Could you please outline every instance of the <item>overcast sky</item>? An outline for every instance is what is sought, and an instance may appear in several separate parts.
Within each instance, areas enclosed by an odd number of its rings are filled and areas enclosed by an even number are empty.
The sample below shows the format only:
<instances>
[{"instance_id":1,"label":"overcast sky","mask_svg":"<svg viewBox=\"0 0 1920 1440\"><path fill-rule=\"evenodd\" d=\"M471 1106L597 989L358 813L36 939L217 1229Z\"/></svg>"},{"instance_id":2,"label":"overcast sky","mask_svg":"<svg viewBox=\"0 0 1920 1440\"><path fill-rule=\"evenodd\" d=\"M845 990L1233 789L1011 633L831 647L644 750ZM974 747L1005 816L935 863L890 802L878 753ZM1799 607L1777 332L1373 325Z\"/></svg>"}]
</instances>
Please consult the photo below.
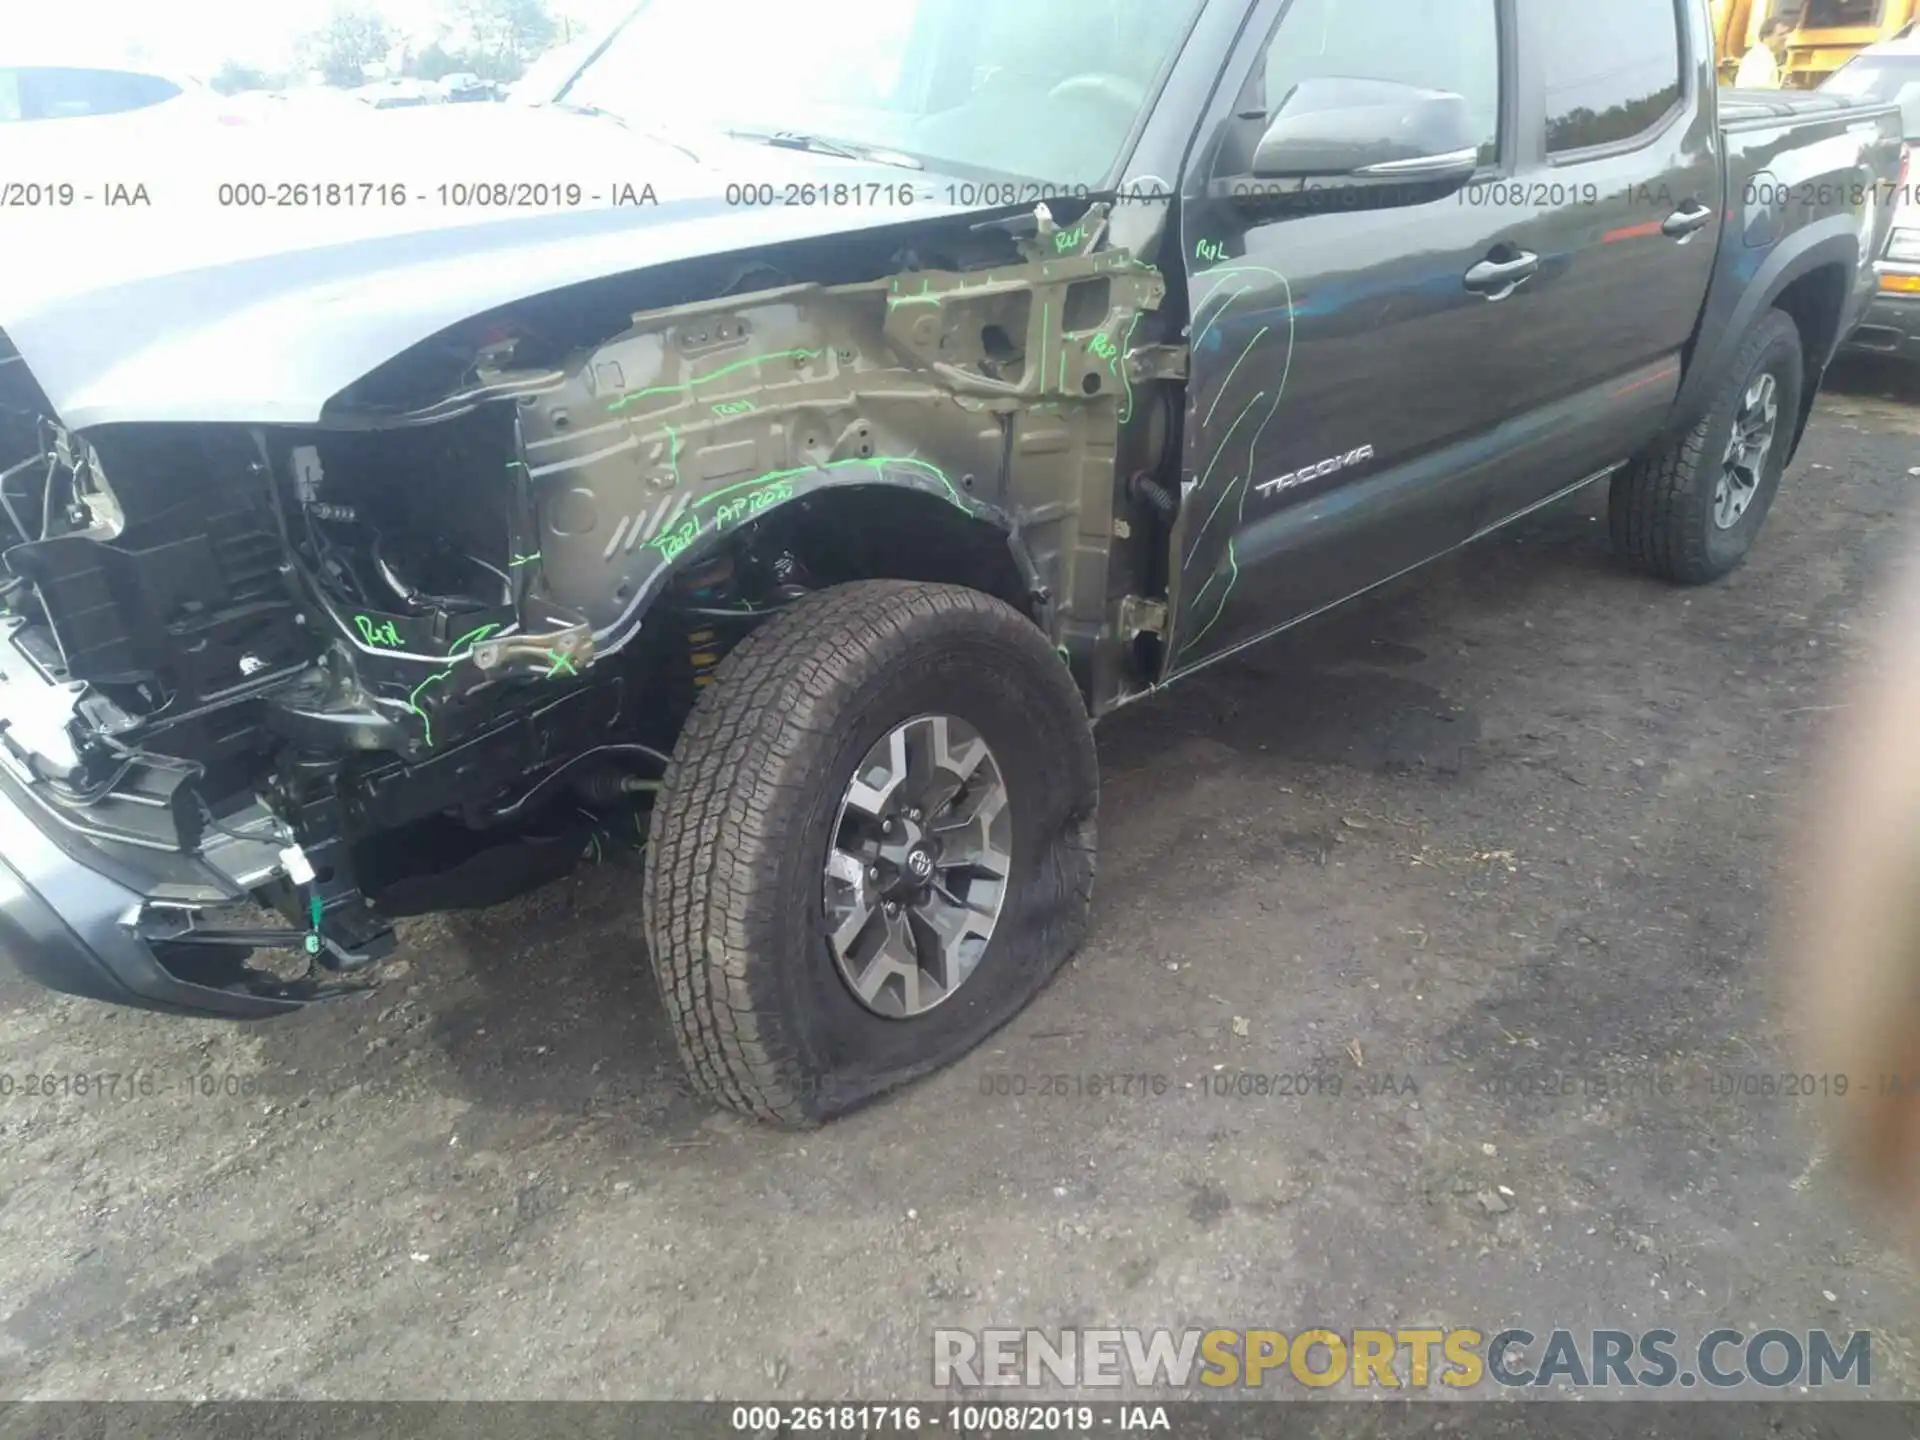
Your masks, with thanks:
<instances>
[{"instance_id":1,"label":"overcast sky","mask_svg":"<svg viewBox=\"0 0 1920 1440\"><path fill-rule=\"evenodd\" d=\"M334 0L0 0L0 63L28 54L41 63L54 63L55 54L122 61L141 53L158 67L209 75L228 59L273 70L289 65L297 37L324 24ZM393 24L422 44L434 38L448 14L444 0L372 0ZM634 0L555 0L553 10L590 29L601 29L629 8Z\"/></svg>"}]
</instances>

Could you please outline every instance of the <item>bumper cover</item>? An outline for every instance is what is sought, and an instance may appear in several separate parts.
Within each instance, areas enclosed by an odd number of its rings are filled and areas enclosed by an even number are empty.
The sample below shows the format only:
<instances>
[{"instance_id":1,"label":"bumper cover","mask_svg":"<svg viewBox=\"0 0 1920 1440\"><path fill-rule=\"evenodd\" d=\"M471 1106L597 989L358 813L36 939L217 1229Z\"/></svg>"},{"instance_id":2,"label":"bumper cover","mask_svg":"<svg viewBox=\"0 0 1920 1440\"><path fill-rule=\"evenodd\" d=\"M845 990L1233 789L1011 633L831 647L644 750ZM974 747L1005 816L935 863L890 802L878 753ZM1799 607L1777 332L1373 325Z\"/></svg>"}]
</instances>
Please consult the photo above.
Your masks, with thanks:
<instances>
[{"instance_id":1,"label":"bumper cover","mask_svg":"<svg viewBox=\"0 0 1920 1440\"><path fill-rule=\"evenodd\" d=\"M1852 353L1887 355L1920 362L1920 296L1905 296L1880 293L1874 300L1860 324L1846 342L1845 350Z\"/></svg>"},{"instance_id":2,"label":"bumper cover","mask_svg":"<svg viewBox=\"0 0 1920 1440\"><path fill-rule=\"evenodd\" d=\"M170 972L133 927L147 897L67 855L0 785L0 948L28 978L60 992L162 1012L258 1019L300 1008L311 997L294 992L274 995L193 983Z\"/></svg>"}]
</instances>

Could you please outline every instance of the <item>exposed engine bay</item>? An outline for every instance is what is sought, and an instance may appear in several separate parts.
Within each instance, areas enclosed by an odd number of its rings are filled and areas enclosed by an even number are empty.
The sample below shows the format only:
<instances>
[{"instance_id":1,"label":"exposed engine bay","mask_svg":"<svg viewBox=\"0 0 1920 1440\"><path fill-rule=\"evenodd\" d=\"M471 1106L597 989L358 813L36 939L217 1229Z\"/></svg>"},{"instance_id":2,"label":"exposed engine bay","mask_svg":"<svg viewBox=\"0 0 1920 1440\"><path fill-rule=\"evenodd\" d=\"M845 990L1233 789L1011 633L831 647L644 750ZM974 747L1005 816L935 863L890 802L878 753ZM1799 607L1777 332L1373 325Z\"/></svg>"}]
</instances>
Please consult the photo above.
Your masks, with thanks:
<instances>
[{"instance_id":1,"label":"exposed engine bay","mask_svg":"<svg viewBox=\"0 0 1920 1440\"><path fill-rule=\"evenodd\" d=\"M1155 267L1105 243L1106 208L1097 204L1069 225L1037 211L822 246L819 242L599 281L476 317L393 359L332 399L318 426L133 424L69 433L0 335L0 600L0 784L138 877L149 902L125 922L194 982L303 996L334 993L390 949L395 916L497 902L645 834L646 812L687 714L735 639L811 589L869 576L955 580L1000 595L1042 623L1096 710L1157 679L1151 613L1165 592L1170 460L1177 453L1179 348L1156 343L1165 285ZM289 976L246 963L256 949L290 949L304 967Z\"/></svg>"}]
</instances>

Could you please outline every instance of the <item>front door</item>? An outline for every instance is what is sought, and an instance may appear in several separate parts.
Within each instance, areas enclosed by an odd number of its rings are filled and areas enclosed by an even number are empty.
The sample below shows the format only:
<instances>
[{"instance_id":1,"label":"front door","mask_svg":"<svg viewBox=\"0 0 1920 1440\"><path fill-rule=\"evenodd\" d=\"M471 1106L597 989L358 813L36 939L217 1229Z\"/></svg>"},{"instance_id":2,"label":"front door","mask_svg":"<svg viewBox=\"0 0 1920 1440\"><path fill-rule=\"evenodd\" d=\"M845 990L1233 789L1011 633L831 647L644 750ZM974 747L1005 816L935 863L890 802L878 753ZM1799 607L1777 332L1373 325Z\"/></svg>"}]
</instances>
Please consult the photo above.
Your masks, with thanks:
<instances>
[{"instance_id":1,"label":"front door","mask_svg":"<svg viewBox=\"0 0 1920 1440\"><path fill-rule=\"evenodd\" d=\"M1499 463L1495 431L1515 415L1516 398L1497 358L1509 328L1508 241L1519 212L1502 189L1489 185L1383 209L1256 210L1208 190L1209 180L1246 170L1248 145L1303 78L1365 78L1397 81L1465 96L1483 136L1481 179L1500 178L1511 150L1513 47L1507 0L1274 0L1257 7L1203 139L1195 171L1183 184L1183 241L1189 305L1189 384L1170 674L1192 668L1427 560L1471 535Z\"/></svg>"}]
</instances>

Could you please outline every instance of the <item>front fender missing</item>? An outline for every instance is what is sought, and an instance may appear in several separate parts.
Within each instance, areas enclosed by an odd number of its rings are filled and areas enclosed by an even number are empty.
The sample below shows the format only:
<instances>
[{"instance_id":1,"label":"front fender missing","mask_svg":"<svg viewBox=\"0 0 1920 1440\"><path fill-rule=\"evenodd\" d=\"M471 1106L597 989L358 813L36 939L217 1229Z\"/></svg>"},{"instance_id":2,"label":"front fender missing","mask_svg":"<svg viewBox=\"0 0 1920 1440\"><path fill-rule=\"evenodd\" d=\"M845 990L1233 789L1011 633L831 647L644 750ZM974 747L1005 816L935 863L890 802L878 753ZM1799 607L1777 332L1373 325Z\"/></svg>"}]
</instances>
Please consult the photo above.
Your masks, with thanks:
<instances>
[{"instance_id":1,"label":"front fender missing","mask_svg":"<svg viewBox=\"0 0 1920 1440\"><path fill-rule=\"evenodd\" d=\"M564 380L519 396L520 437L540 532L532 589L551 603L589 618L596 661L626 646L671 575L742 526L825 488L876 486L922 491L1006 532L1037 591L1052 598L1055 622L1099 626L1106 606L1105 548L1112 532L1115 446L1138 380L1129 342L1142 314L1163 300L1162 276L1124 251L1091 251L1100 230L1084 224L1075 232L1044 231L1016 261L975 272L922 271L846 286L797 285L640 314L626 332L563 365Z\"/></svg>"}]
</instances>

